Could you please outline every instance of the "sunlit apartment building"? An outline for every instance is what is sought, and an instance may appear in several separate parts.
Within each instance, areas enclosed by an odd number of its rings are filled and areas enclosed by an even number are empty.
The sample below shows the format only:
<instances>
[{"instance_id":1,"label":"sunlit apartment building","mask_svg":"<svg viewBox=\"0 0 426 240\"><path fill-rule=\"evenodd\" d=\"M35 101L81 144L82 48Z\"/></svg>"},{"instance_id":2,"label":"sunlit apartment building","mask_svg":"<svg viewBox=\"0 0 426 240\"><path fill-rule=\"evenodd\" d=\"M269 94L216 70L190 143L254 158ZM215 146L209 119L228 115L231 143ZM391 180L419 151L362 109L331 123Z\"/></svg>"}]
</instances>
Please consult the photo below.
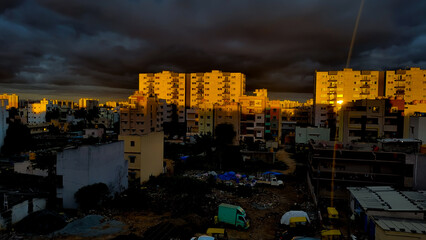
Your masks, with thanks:
<instances>
[{"instance_id":1,"label":"sunlit apartment building","mask_svg":"<svg viewBox=\"0 0 426 240\"><path fill-rule=\"evenodd\" d=\"M186 73L178 73L167 71L163 71L159 73L143 73L139 74L139 92L146 96L155 96L159 99L165 99L168 105L172 105L173 104L177 106L178 122L185 122L186 90ZM172 112L169 110L165 117L165 121L171 121Z\"/></svg>"},{"instance_id":2,"label":"sunlit apartment building","mask_svg":"<svg viewBox=\"0 0 426 240\"><path fill-rule=\"evenodd\" d=\"M52 101L48 100L44 98L38 103L34 103L28 104L28 108L27 123L30 125L35 125L39 124L46 123L46 115L47 111L52 111L53 107Z\"/></svg>"},{"instance_id":3,"label":"sunlit apartment building","mask_svg":"<svg viewBox=\"0 0 426 240\"><path fill-rule=\"evenodd\" d=\"M0 99L6 99L8 100L8 104L6 108L9 109L13 107L17 109L18 109L19 105L19 97L15 94L2 94L1 96L0 94Z\"/></svg>"},{"instance_id":4,"label":"sunlit apartment building","mask_svg":"<svg viewBox=\"0 0 426 240\"><path fill-rule=\"evenodd\" d=\"M426 100L426 70L422 70L419 68L411 68L406 70L386 71L385 96L390 97L404 98L406 104L416 100Z\"/></svg>"},{"instance_id":5,"label":"sunlit apartment building","mask_svg":"<svg viewBox=\"0 0 426 240\"><path fill-rule=\"evenodd\" d=\"M188 81L189 95L190 102L189 107L196 107L199 103L214 104L222 104L230 102L237 102L240 96L244 95L245 91L245 75L241 73L236 73L224 72L216 70L211 71L213 72L199 73L190 73Z\"/></svg>"},{"instance_id":6,"label":"sunlit apartment building","mask_svg":"<svg viewBox=\"0 0 426 240\"><path fill-rule=\"evenodd\" d=\"M99 107L99 99L82 98L80 98L79 101L79 108L85 108L86 110L90 110L96 107Z\"/></svg>"},{"instance_id":7,"label":"sunlit apartment building","mask_svg":"<svg viewBox=\"0 0 426 240\"><path fill-rule=\"evenodd\" d=\"M347 102L363 99L375 99L376 97L383 96L384 90L384 72L378 71L365 71L353 70L349 68L346 68L341 71L316 71L315 76L315 89L314 93L315 113L315 126L320 126L325 127L327 124L327 120L334 116L330 116L330 112L336 112L338 107Z\"/></svg>"}]
</instances>

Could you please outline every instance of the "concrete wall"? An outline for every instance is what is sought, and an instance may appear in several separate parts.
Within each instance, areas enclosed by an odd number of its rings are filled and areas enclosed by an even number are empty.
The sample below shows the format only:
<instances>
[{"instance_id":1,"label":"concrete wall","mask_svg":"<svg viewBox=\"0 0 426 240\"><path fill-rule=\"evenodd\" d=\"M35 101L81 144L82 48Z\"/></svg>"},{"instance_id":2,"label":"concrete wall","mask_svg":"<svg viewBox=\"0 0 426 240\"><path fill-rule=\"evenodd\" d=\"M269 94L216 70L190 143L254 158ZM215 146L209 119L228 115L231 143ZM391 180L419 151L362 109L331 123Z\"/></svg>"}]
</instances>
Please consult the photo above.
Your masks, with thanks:
<instances>
[{"instance_id":1,"label":"concrete wall","mask_svg":"<svg viewBox=\"0 0 426 240\"><path fill-rule=\"evenodd\" d=\"M415 157L415 161L413 169L414 169L414 188L417 190L426 190L426 174L424 174L426 171L426 155L424 154L416 154Z\"/></svg>"},{"instance_id":2,"label":"concrete wall","mask_svg":"<svg viewBox=\"0 0 426 240\"><path fill-rule=\"evenodd\" d=\"M74 194L82 187L97 183L105 183L109 188L112 193L120 192L128 187L127 173L128 169L128 164L124 157L124 146L122 141L107 144L84 146L74 149L68 149L58 153L56 171L58 175L62 176L63 182L63 187L57 189L57 197L63 199L63 208L76 208L77 204L74 198Z\"/></svg>"},{"instance_id":3,"label":"concrete wall","mask_svg":"<svg viewBox=\"0 0 426 240\"><path fill-rule=\"evenodd\" d=\"M424 213L420 212L411 212L409 211L405 212L399 211L401 212L393 211L389 211L371 210L367 210L366 213L369 217L378 216L383 217L402 218L407 219L411 219L422 220L424 216Z\"/></svg>"},{"instance_id":4,"label":"concrete wall","mask_svg":"<svg viewBox=\"0 0 426 240\"><path fill-rule=\"evenodd\" d=\"M8 117L8 112L6 109L6 108L8 105L8 100L4 99L0 99L0 150L4 143L4 139L6 136L6 132L8 128L8 124L6 120Z\"/></svg>"},{"instance_id":5,"label":"concrete wall","mask_svg":"<svg viewBox=\"0 0 426 240\"><path fill-rule=\"evenodd\" d=\"M309 128L296 127L296 129L295 140L296 144L303 143L303 144L308 143L309 140L312 139L315 141L329 141L330 139L330 129L328 128L317 128L307 127Z\"/></svg>"},{"instance_id":6,"label":"concrete wall","mask_svg":"<svg viewBox=\"0 0 426 240\"><path fill-rule=\"evenodd\" d=\"M422 144L426 144L426 117L410 116L409 121L410 121L410 125L409 136L411 138L418 139L422 141Z\"/></svg>"},{"instance_id":7,"label":"concrete wall","mask_svg":"<svg viewBox=\"0 0 426 240\"><path fill-rule=\"evenodd\" d=\"M33 175L47 177L48 175L48 171L35 168L33 168L31 163L28 159L28 161L18 162L14 163L14 172L25 174Z\"/></svg>"},{"instance_id":8,"label":"concrete wall","mask_svg":"<svg viewBox=\"0 0 426 240\"><path fill-rule=\"evenodd\" d=\"M407 232L406 232L386 231L381 228L377 225L376 224L375 231L375 240L404 240L411 239L422 240L426 240L426 235L422 234Z\"/></svg>"},{"instance_id":9,"label":"concrete wall","mask_svg":"<svg viewBox=\"0 0 426 240\"><path fill-rule=\"evenodd\" d=\"M7 227L5 223L9 222L12 224L14 224L20 221L31 213L34 212L42 210L46 208L46 199L39 198L35 198L31 200L26 200L20 203L15 205L8 210L11 211L11 219L4 219L0 214L0 229L4 229ZM32 210L29 206L30 201L32 201L32 206L33 204Z\"/></svg>"}]
</instances>

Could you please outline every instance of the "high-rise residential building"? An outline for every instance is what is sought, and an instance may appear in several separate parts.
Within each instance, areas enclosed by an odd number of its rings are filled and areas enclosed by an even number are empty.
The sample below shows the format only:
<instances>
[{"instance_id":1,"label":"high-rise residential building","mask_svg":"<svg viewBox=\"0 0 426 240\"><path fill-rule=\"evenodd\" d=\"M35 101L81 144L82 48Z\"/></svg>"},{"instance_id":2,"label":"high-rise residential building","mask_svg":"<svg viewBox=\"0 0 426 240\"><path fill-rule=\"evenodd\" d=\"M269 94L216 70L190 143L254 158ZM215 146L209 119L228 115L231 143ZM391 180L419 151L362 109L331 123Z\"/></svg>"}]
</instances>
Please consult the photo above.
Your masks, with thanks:
<instances>
[{"instance_id":1,"label":"high-rise residential building","mask_svg":"<svg viewBox=\"0 0 426 240\"><path fill-rule=\"evenodd\" d=\"M384 72L378 71L365 71L353 70L349 68L345 68L343 71L316 71L315 76L315 89L314 93L315 115L315 126L327 127L327 120L330 119L330 112L337 112L337 108L347 102L363 99L374 99L384 94Z\"/></svg>"},{"instance_id":2,"label":"high-rise residential building","mask_svg":"<svg viewBox=\"0 0 426 240\"><path fill-rule=\"evenodd\" d=\"M406 70L386 71L385 96L390 97L404 98L406 104L416 100L426 100L426 70L422 70L419 68L411 68Z\"/></svg>"},{"instance_id":3,"label":"high-rise residential building","mask_svg":"<svg viewBox=\"0 0 426 240\"><path fill-rule=\"evenodd\" d=\"M8 104L6 108L9 109L13 107L17 109L18 109L19 105L19 97L15 94L2 94L1 96L0 94L0 99L6 99L8 100Z\"/></svg>"},{"instance_id":4,"label":"high-rise residential building","mask_svg":"<svg viewBox=\"0 0 426 240\"><path fill-rule=\"evenodd\" d=\"M172 109L170 105L174 104L178 108L176 109L178 116L178 122L185 122L186 90L186 73L177 73L168 71L164 71L159 73L143 73L139 74L139 92L146 96L155 96L159 99L164 99L170 107L167 108ZM173 112L169 110L165 117L165 121L171 121Z\"/></svg>"},{"instance_id":5,"label":"high-rise residential building","mask_svg":"<svg viewBox=\"0 0 426 240\"><path fill-rule=\"evenodd\" d=\"M8 112L6 109L8 105L8 100L6 99L0 99L0 150L2 146L3 146L5 137L6 137L6 132L8 128L8 124L7 119L9 117Z\"/></svg>"},{"instance_id":6,"label":"high-rise residential building","mask_svg":"<svg viewBox=\"0 0 426 240\"><path fill-rule=\"evenodd\" d=\"M96 107L99 107L99 99L80 98L79 101L79 108L85 108L86 110L90 110Z\"/></svg>"},{"instance_id":7,"label":"high-rise residential building","mask_svg":"<svg viewBox=\"0 0 426 240\"><path fill-rule=\"evenodd\" d=\"M213 104L225 104L231 102L238 102L239 97L243 96L245 93L245 75L241 73L236 73L224 72L216 70L211 71L213 72L199 73L190 73L188 81L189 107L197 107L200 103Z\"/></svg>"},{"instance_id":8,"label":"high-rise residential building","mask_svg":"<svg viewBox=\"0 0 426 240\"><path fill-rule=\"evenodd\" d=\"M58 107L62 109L73 109L74 103L73 101L69 100L52 100L52 104L57 106Z\"/></svg>"},{"instance_id":9,"label":"high-rise residential building","mask_svg":"<svg viewBox=\"0 0 426 240\"><path fill-rule=\"evenodd\" d=\"M239 101L241 105L241 115L240 132L241 140L246 140L250 139L254 142L259 140L260 141L264 141L265 133L265 113L266 103L268 100L267 93L267 89L256 89L253 96L244 96L240 97Z\"/></svg>"}]
</instances>

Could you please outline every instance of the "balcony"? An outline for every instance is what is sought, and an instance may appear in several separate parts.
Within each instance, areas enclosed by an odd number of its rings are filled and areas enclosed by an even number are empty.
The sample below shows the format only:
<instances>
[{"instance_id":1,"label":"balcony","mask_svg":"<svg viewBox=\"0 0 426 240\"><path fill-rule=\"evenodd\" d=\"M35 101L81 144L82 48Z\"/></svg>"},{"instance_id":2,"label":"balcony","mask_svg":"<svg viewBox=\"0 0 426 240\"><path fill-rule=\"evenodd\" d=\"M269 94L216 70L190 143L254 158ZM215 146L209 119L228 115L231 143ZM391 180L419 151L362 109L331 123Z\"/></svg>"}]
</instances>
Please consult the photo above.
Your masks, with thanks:
<instances>
[{"instance_id":1,"label":"balcony","mask_svg":"<svg viewBox=\"0 0 426 240\"><path fill-rule=\"evenodd\" d=\"M225 82L230 82L229 78L226 78L222 81Z\"/></svg>"},{"instance_id":2,"label":"balcony","mask_svg":"<svg viewBox=\"0 0 426 240\"><path fill-rule=\"evenodd\" d=\"M331 91L326 94L328 95L336 95L338 93L334 91Z\"/></svg>"},{"instance_id":3,"label":"balcony","mask_svg":"<svg viewBox=\"0 0 426 240\"><path fill-rule=\"evenodd\" d=\"M366 84L365 84L361 86L359 87L361 88L370 88L370 86Z\"/></svg>"},{"instance_id":4,"label":"balcony","mask_svg":"<svg viewBox=\"0 0 426 240\"><path fill-rule=\"evenodd\" d=\"M337 86L335 85L329 85L328 88L337 88Z\"/></svg>"},{"instance_id":5,"label":"balcony","mask_svg":"<svg viewBox=\"0 0 426 240\"><path fill-rule=\"evenodd\" d=\"M370 92L361 92L360 95L370 95Z\"/></svg>"},{"instance_id":6,"label":"balcony","mask_svg":"<svg viewBox=\"0 0 426 240\"><path fill-rule=\"evenodd\" d=\"M362 82L370 82L372 80L365 78L363 79L359 80Z\"/></svg>"},{"instance_id":7,"label":"balcony","mask_svg":"<svg viewBox=\"0 0 426 240\"><path fill-rule=\"evenodd\" d=\"M335 79L329 79L328 82L337 82L337 80Z\"/></svg>"},{"instance_id":8,"label":"balcony","mask_svg":"<svg viewBox=\"0 0 426 240\"><path fill-rule=\"evenodd\" d=\"M405 86L398 85L400 86L394 86L394 88L401 88L405 89Z\"/></svg>"}]
</instances>

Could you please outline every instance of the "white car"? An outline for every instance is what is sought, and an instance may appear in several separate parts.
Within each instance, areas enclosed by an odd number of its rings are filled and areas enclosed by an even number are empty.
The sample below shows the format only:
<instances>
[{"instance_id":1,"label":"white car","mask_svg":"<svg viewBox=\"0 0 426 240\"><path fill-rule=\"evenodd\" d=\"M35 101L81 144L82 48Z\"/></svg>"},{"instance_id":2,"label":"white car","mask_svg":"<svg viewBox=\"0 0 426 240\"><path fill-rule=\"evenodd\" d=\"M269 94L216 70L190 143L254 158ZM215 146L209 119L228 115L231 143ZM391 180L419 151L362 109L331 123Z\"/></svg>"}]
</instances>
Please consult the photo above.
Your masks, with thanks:
<instances>
[{"instance_id":1,"label":"white car","mask_svg":"<svg viewBox=\"0 0 426 240\"><path fill-rule=\"evenodd\" d=\"M191 240L215 240L215 238L211 236L210 236L202 235L204 236L196 237L192 237Z\"/></svg>"}]
</instances>

